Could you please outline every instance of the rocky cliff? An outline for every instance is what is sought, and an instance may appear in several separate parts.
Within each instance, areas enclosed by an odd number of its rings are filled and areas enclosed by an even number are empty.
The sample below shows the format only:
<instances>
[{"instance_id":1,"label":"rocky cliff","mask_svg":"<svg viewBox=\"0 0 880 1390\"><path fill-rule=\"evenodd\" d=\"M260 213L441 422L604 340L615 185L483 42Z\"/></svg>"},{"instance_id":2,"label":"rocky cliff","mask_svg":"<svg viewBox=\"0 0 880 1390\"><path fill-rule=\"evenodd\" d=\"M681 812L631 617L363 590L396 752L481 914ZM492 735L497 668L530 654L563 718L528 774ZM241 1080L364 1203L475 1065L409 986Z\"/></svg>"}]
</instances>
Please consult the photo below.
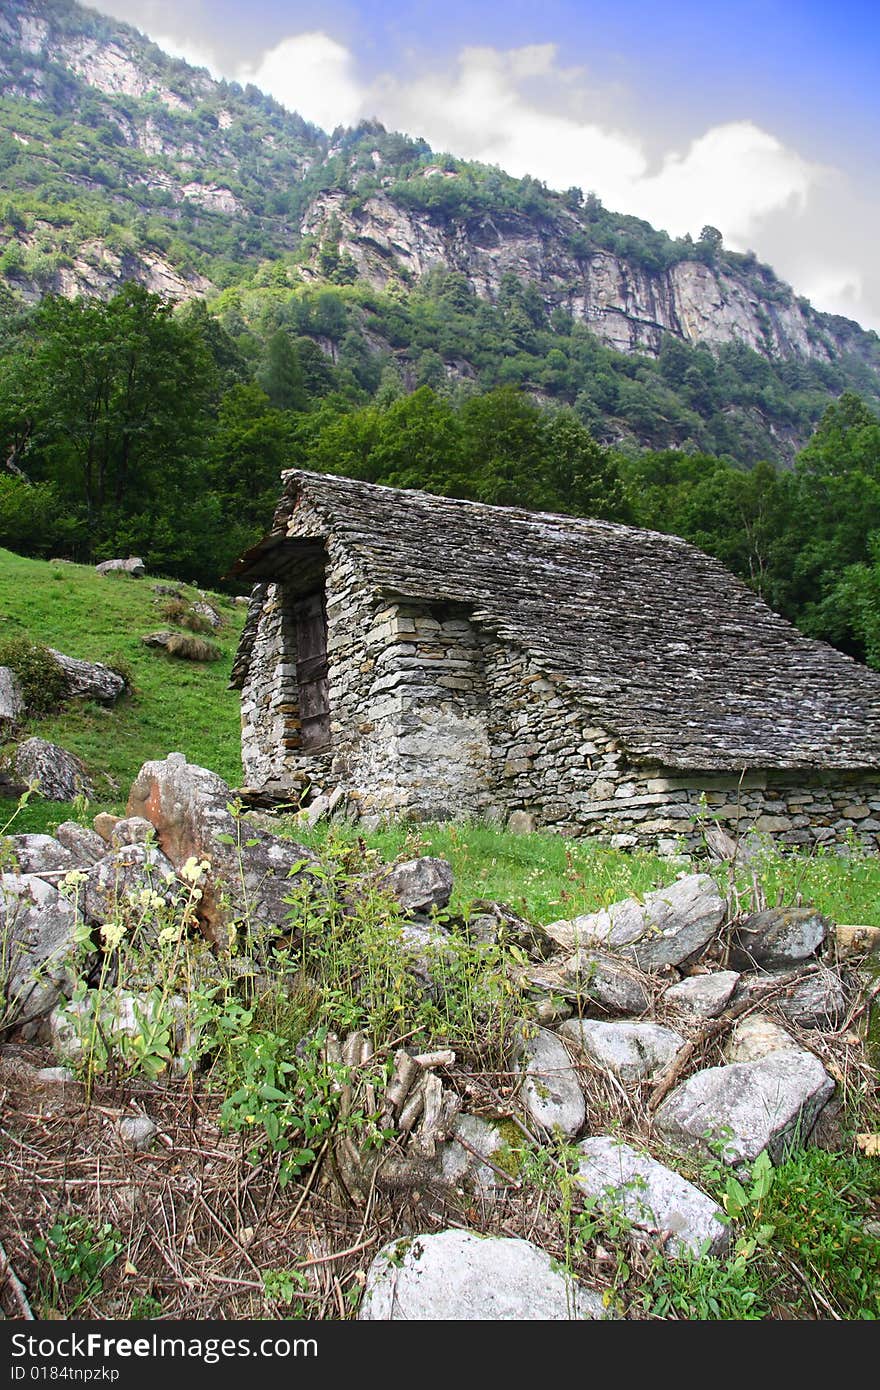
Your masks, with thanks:
<instances>
[{"instance_id":1,"label":"rocky cliff","mask_svg":"<svg viewBox=\"0 0 880 1390\"><path fill-rule=\"evenodd\" d=\"M880 339L851 321L817 312L754 257L726 251L719 236L675 241L637 219L608 211L592 196L555 195L540 183L433 153L423 142L388 133L375 123L327 136L255 89L221 81L166 55L135 30L63 0L6 0L0 22L0 177L6 195L0 213L0 284L16 301L35 302L45 293L109 295L127 279L175 300L235 290L234 312L262 333L271 296L280 289L295 297L325 285L345 301L346 327L337 335L306 322L302 328L335 362L346 330L357 334L365 355L392 365L406 388L425 380L423 353L434 354L447 378L469 377L489 386L509 381L545 398L577 403L589 368L562 342L570 362L565 379L547 374L552 336L585 330L614 354L658 358L666 344L712 352L748 350L775 367L771 385L753 374L754 390L731 399L702 359L688 394L672 375L659 384L648 424L632 423L633 370L603 366L621 377L620 391L596 392L584 418L606 438L709 447L744 459L793 456L831 396L851 387L871 399L880 397ZM507 321L492 324L506 368L482 365L468 343L424 330L418 343L369 318L369 295L404 304L414 293L431 295L439 271L456 276L473 305L504 309L518 293L534 340L524 348ZM360 388L374 391L382 366L357 378ZM711 409L716 423L706 435L699 424ZM795 409L785 403L790 391L803 392ZM668 388L679 395L671 405L661 395Z\"/></svg>"}]
</instances>

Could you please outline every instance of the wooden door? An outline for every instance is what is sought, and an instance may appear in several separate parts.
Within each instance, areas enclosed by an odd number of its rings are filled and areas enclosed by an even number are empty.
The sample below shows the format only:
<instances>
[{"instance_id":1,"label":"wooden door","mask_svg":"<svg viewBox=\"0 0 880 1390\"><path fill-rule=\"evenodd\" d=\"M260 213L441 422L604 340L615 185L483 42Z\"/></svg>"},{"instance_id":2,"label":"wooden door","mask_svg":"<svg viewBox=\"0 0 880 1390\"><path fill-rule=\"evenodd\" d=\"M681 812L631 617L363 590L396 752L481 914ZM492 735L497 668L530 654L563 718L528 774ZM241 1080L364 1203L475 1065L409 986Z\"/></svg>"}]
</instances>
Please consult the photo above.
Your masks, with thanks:
<instances>
[{"instance_id":1,"label":"wooden door","mask_svg":"<svg viewBox=\"0 0 880 1390\"><path fill-rule=\"evenodd\" d=\"M330 739L326 612L323 592L318 592L297 601L293 606L296 634L296 663L302 746L303 751L316 751L328 747Z\"/></svg>"}]
</instances>

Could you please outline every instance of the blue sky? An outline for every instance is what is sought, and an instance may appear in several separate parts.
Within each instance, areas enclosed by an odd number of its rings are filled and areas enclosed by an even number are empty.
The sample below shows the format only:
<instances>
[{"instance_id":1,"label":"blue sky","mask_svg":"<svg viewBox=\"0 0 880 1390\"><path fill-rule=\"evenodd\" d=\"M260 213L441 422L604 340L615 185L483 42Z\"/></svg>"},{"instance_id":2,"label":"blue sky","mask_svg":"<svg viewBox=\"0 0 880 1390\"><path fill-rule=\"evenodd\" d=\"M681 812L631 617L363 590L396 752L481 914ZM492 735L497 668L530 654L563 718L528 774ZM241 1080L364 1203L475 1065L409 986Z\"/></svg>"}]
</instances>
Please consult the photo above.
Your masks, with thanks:
<instances>
[{"instance_id":1,"label":"blue sky","mask_svg":"<svg viewBox=\"0 0 880 1390\"><path fill-rule=\"evenodd\" d=\"M684 0L661 4L638 0L507 0L503 3L366 0L92 0L94 7L135 24L162 45L225 76L252 81L327 129L368 115L427 139L436 147L545 179L551 187L579 186L596 191L609 207L643 216L676 235L713 222L735 249L752 249L817 305L880 329L880 283L874 241L880 206L880 6L861 0L730 0L723 6Z\"/></svg>"}]
</instances>

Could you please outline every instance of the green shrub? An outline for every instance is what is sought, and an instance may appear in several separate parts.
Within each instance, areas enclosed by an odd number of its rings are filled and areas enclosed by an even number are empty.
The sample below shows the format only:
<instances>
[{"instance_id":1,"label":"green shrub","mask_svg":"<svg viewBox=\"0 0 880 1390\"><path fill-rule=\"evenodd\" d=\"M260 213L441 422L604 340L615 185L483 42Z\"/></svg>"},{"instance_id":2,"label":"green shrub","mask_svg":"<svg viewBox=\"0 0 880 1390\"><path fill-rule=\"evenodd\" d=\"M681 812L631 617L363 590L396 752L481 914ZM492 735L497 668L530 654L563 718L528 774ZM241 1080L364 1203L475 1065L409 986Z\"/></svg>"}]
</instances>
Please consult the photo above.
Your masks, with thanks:
<instances>
[{"instance_id":1,"label":"green shrub","mask_svg":"<svg viewBox=\"0 0 880 1390\"><path fill-rule=\"evenodd\" d=\"M58 709L64 701L67 685L64 673L46 646L34 642L23 636L16 636L0 643L0 666L6 666L14 672L20 684L27 714L32 717L46 715Z\"/></svg>"}]
</instances>

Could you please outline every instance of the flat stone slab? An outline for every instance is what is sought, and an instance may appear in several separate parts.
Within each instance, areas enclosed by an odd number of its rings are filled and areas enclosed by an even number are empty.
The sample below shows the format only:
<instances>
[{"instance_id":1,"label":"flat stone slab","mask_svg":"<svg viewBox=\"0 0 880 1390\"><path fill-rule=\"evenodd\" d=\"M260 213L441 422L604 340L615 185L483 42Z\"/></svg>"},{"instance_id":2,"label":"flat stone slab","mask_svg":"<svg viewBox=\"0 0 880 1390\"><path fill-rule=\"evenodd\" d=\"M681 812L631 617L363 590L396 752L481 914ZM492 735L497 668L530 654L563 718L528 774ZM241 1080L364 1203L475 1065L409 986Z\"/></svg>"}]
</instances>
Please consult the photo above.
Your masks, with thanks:
<instances>
[{"instance_id":1,"label":"flat stone slab","mask_svg":"<svg viewBox=\"0 0 880 1390\"><path fill-rule=\"evenodd\" d=\"M714 1157L712 1142L722 1149L723 1161L733 1166L751 1162L766 1149L774 1162L779 1162L788 1150L806 1142L820 1111L833 1093L835 1085L816 1056L802 1049L791 1048L775 1051L756 1061L711 1068L695 1073L674 1090L660 1106L655 1117L656 1128L674 1148Z\"/></svg>"},{"instance_id":2,"label":"flat stone slab","mask_svg":"<svg viewBox=\"0 0 880 1390\"><path fill-rule=\"evenodd\" d=\"M547 929L561 945L571 951L579 946L604 948L627 955L643 970L658 970L668 965L677 966L704 949L723 923L728 906L711 877L704 874L686 875L667 886L647 894L642 904L631 898L571 921L550 924Z\"/></svg>"},{"instance_id":3,"label":"flat stone slab","mask_svg":"<svg viewBox=\"0 0 880 1390\"><path fill-rule=\"evenodd\" d=\"M432 1320L509 1321L602 1319L608 1315L600 1295L562 1273L543 1250L525 1240L502 1237L481 1237L471 1232L452 1229L391 1242L376 1255L368 1272L358 1320Z\"/></svg>"},{"instance_id":4,"label":"flat stone slab","mask_svg":"<svg viewBox=\"0 0 880 1390\"><path fill-rule=\"evenodd\" d=\"M565 1138L574 1137L583 1127L586 1116L585 1097L568 1051L557 1036L540 1027L534 1036L524 1037L519 1045L519 1057L514 1066L523 1076L519 1094L525 1109L534 1121L551 1131L560 1131Z\"/></svg>"},{"instance_id":5,"label":"flat stone slab","mask_svg":"<svg viewBox=\"0 0 880 1390\"><path fill-rule=\"evenodd\" d=\"M635 967L608 952L581 949L568 956L561 968L563 974L581 998L610 1013L630 1015L643 1013L650 1007L651 995L647 982Z\"/></svg>"},{"instance_id":6,"label":"flat stone slab","mask_svg":"<svg viewBox=\"0 0 880 1390\"><path fill-rule=\"evenodd\" d=\"M745 918L734 931L731 940L733 964L744 969L760 966L766 968L796 965L815 955L823 943L833 923L811 907L782 907L769 909Z\"/></svg>"},{"instance_id":7,"label":"flat stone slab","mask_svg":"<svg viewBox=\"0 0 880 1390\"><path fill-rule=\"evenodd\" d=\"M676 983L664 991L662 998L663 1003L681 1013L696 1018L709 1018L718 1016L728 1003L741 977L736 971L719 971L708 974L693 976Z\"/></svg>"},{"instance_id":8,"label":"flat stone slab","mask_svg":"<svg viewBox=\"0 0 880 1390\"><path fill-rule=\"evenodd\" d=\"M451 868L447 861L437 858L424 857L396 865L388 874L388 884L404 911L426 913L448 906L453 887L453 876Z\"/></svg>"},{"instance_id":9,"label":"flat stone slab","mask_svg":"<svg viewBox=\"0 0 880 1390\"><path fill-rule=\"evenodd\" d=\"M611 1072L622 1080L638 1082L651 1079L665 1067L685 1044L685 1039L677 1032L653 1023L613 1022L571 1018L562 1023L558 1031L595 1064Z\"/></svg>"},{"instance_id":10,"label":"flat stone slab","mask_svg":"<svg viewBox=\"0 0 880 1390\"><path fill-rule=\"evenodd\" d=\"M585 1140L577 1146L582 1156L575 1182L580 1191L596 1200L603 1211L620 1213L637 1231L667 1239L666 1249L675 1254L723 1254L729 1243L729 1228L722 1210L706 1195L675 1171L610 1136L598 1136Z\"/></svg>"}]
</instances>

